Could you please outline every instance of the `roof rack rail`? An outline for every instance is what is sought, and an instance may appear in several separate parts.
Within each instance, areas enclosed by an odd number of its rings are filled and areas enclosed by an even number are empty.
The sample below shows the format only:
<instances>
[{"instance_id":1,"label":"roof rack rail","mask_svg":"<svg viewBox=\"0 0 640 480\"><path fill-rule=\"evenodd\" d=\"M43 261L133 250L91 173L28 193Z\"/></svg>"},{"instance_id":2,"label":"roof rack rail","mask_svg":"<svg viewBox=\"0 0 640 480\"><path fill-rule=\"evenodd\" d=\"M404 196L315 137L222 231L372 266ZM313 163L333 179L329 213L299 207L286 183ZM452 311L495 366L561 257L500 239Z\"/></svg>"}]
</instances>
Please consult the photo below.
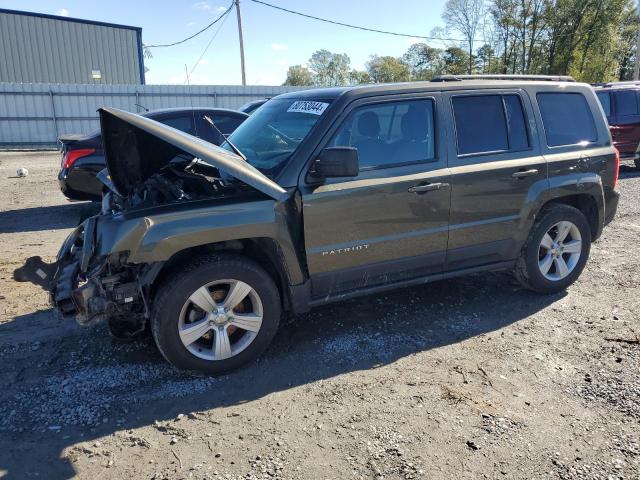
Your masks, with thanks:
<instances>
[{"instance_id":1,"label":"roof rack rail","mask_svg":"<svg viewBox=\"0 0 640 480\"><path fill-rule=\"evenodd\" d=\"M592 83L591 86L595 88L602 87L618 87L618 86L622 87L627 86L640 85L640 81L638 80L634 80L630 81L608 82L604 82Z\"/></svg>"},{"instance_id":2,"label":"roof rack rail","mask_svg":"<svg viewBox=\"0 0 640 480\"><path fill-rule=\"evenodd\" d=\"M495 74L481 74L479 75L441 75L432 79L431 82L451 82L469 80L508 80L531 81L547 81L570 82L575 82L574 77L563 75L529 75Z\"/></svg>"}]
</instances>

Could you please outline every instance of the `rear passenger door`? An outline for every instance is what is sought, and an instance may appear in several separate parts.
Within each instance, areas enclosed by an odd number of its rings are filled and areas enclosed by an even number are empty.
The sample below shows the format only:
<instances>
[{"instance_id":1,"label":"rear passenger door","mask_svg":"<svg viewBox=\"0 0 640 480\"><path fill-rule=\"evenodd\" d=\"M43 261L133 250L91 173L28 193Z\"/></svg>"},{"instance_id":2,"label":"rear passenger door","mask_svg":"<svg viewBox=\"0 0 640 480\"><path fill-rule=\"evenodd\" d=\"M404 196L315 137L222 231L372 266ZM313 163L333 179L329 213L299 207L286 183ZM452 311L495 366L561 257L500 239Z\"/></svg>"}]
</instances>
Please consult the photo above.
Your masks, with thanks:
<instances>
[{"instance_id":1,"label":"rear passenger door","mask_svg":"<svg viewBox=\"0 0 640 480\"><path fill-rule=\"evenodd\" d=\"M305 244L313 296L317 297L367 287L442 273L446 249L450 195L444 136L436 115L440 108L438 93L417 97L390 96L357 101L348 108L317 148L316 155L325 147L348 146L358 148L360 171L356 178L331 178L320 185L301 182L300 189L302 194Z\"/></svg>"},{"instance_id":2,"label":"rear passenger door","mask_svg":"<svg viewBox=\"0 0 640 480\"><path fill-rule=\"evenodd\" d=\"M640 140L640 109L638 103L638 90L612 90L611 95L613 97L615 109L615 120L613 126L610 128L614 144L624 156L633 156Z\"/></svg>"},{"instance_id":3,"label":"rear passenger door","mask_svg":"<svg viewBox=\"0 0 640 480\"><path fill-rule=\"evenodd\" d=\"M450 92L446 94L453 141L449 142L449 164L451 175L451 206L449 239L445 270L452 271L510 261L516 258L527 233L522 226L526 224L525 209L531 191L546 189L548 185L546 163L540 151L530 99L522 89Z\"/></svg>"}]
</instances>

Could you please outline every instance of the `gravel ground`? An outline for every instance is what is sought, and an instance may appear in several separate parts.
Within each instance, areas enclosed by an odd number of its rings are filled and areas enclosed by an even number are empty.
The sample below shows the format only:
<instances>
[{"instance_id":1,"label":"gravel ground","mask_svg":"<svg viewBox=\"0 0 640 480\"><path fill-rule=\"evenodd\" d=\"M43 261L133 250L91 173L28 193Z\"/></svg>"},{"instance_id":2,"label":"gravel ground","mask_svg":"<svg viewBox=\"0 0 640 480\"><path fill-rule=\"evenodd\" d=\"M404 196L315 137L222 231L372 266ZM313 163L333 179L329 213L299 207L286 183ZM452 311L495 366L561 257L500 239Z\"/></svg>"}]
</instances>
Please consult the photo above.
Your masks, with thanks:
<instances>
[{"instance_id":1,"label":"gravel ground","mask_svg":"<svg viewBox=\"0 0 640 480\"><path fill-rule=\"evenodd\" d=\"M103 326L85 329L58 318L49 305L46 294L34 286L14 283L10 273L32 254L51 260L70 229L93 209L90 204L67 202L57 189L55 174L60 156L52 153L0 153L0 386L0 478L35 478L262 479L353 478L424 479L527 478L595 479L640 478L640 289L640 174L626 164L621 170L619 215L593 247L590 261L579 281L565 293L542 297L520 289L507 273L492 273L445 281L319 308L283 324L273 345L260 360L232 374L218 378L190 377L171 369L161 358L149 337L127 344L113 342ZM30 169L28 178L14 178L17 166Z\"/></svg>"}]
</instances>

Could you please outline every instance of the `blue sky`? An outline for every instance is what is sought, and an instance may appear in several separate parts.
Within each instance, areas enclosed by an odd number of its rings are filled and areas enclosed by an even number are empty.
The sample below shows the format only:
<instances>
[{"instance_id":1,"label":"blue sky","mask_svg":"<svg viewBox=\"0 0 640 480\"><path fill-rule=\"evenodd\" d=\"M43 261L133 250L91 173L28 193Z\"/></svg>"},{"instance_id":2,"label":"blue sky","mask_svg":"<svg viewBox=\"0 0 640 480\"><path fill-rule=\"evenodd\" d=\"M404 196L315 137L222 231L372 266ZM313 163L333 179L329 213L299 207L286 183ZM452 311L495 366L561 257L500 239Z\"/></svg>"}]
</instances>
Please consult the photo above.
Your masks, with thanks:
<instances>
[{"instance_id":1,"label":"blue sky","mask_svg":"<svg viewBox=\"0 0 640 480\"><path fill-rule=\"evenodd\" d=\"M249 0L241 0L242 15L245 43L247 83L251 85L279 85L284 81L288 65L305 64L313 52L322 48L349 55L353 67L362 69L370 54L399 56L416 40L354 30L299 17L254 3ZM72 0L0 0L0 7L124 24L142 27L144 44L171 43L194 33L212 21L230 4L232 0L166 0L112 1ZM197 64L198 59L211 39L219 24L190 41L178 46L153 50L154 58L145 60L148 70L146 83L163 84L185 84L185 63L189 71L196 67L190 77L193 84L241 84L236 16L229 15L201 61ZM376 2L368 0L266 0L276 5L310 14L368 27L428 36L434 27L442 26L441 15L445 0L406 0L395 2ZM434 41L433 46L443 46Z\"/></svg>"}]
</instances>

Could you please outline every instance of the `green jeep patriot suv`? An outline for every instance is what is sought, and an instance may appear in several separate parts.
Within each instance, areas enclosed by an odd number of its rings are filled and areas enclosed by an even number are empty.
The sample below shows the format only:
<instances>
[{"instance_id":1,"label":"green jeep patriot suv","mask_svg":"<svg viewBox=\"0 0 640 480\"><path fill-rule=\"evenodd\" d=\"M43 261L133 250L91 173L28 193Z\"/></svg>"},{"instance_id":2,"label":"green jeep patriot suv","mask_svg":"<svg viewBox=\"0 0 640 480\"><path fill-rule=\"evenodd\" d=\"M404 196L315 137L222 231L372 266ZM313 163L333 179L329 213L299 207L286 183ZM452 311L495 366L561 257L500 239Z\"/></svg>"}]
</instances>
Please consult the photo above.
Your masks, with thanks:
<instances>
[{"instance_id":1,"label":"green jeep patriot suv","mask_svg":"<svg viewBox=\"0 0 640 480\"><path fill-rule=\"evenodd\" d=\"M112 108L99 110L107 167L100 176L106 188L101 213L84 221L66 239L53 265L33 257L14 273L16 279L33 281L51 292L52 301L61 313L85 325L106 319L114 335L133 336L149 326L161 353L176 367L210 373L226 372L255 358L270 344L283 312L298 313L329 302L479 271L510 269L525 287L545 294L565 289L577 279L587 262L591 245L616 212L618 163L603 111L591 86L559 77L441 77L429 82L307 90L281 95L266 102L219 147L147 118Z\"/></svg>"}]
</instances>

